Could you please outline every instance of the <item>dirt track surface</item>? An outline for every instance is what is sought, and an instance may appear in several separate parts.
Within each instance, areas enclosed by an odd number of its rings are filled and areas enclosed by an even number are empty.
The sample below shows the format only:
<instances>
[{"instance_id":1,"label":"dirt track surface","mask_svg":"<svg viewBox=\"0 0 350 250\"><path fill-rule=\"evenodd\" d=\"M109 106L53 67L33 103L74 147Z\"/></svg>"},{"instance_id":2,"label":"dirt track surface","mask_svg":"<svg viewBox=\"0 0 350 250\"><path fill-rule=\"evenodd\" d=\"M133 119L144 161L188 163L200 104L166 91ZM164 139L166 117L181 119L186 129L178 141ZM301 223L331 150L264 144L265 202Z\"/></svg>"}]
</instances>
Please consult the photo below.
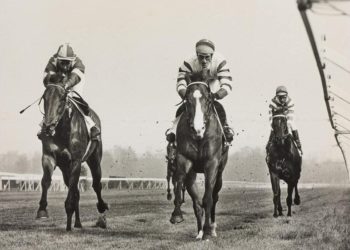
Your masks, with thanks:
<instances>
[{"instance_id":1,"label":"dirt track surface","mask_svg":"<svg viewBox=\"0 0 350 250\"><path fill-rule=\"evenodd\" d=\"M173 207L172 202L167 202L165 191L161 190L127 191L110 190L103 193L105 200L110 204L110 210L107 214L108 229L102 229L94 227L98 214L96 208L96 198L92 191L81 194L80 212L83 229L75 229L71 232L65 232L66 215L64 208L65 193L49 193L48 204L50 218L42 220L35 220L40 194L32 193L4 192L0 193L0 249L179 249L350 249L350 190L345 188L300 189L301 205L292 207L292 217L285 216L277 218L272 217L273 212L272 193L270 189L231 189L222 190L217 210L218 237L210 240L197 242L194 238L196 234L196 225L191 202L189 198L183 206L185 221L177 225L170 224L169 219ZM285 202L286 190L282 190L282 204L286 215L286 206Z\"/></svg>"}]
</instances>

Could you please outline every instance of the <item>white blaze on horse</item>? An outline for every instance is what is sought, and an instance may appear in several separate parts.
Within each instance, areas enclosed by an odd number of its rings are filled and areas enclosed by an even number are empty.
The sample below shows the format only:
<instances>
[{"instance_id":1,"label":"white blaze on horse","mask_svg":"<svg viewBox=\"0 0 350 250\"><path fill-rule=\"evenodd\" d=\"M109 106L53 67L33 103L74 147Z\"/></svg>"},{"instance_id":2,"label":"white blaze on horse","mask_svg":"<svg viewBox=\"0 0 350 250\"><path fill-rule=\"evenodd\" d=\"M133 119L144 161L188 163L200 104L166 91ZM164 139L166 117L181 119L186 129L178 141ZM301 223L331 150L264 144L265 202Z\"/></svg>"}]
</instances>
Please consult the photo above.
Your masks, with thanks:
<instances>
[{"instance_id":1,"label":"white blaze on horse","mask_svg":"<svg viewBox=\"0 0 350 250\"><path fill-rule=\"evenodd\" d=\"M222 174L227 162L228 154L228 146L225 146L221 126L218 118L214 109L214 99L208 85L204 82L192 82L187 86L187 90L185 98L185 110L181 116L177 128L176 138L177 148L176 156L177 162L175 174L176 185L175 190L175 207L171 217L170 221L175 224L183 221L182 212L180 208L182 203L181 195L182 187L184 184L193 202L194 211L197 221L197 239L206 239L217 236L216 231L215 209L219 196L218 194L222 186ZM196 179L197 173L204 173L205 181L205 192L202 200L200 200L196 183Z\"/></svg>"}]
</instances>

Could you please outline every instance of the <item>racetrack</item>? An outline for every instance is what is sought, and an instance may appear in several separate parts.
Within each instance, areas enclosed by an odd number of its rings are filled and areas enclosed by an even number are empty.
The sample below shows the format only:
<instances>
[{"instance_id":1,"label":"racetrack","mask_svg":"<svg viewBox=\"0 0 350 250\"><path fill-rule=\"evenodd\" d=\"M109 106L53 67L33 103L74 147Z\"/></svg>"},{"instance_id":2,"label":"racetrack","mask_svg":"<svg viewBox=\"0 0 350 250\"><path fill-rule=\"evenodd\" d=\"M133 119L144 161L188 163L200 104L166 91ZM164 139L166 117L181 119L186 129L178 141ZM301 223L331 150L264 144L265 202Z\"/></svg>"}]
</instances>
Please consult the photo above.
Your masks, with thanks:
<instances>
[{"instance_id":1,"label":"racetrack","mask_svg":"<svg viewBox=\"0 0 350 250\"><path fill-rule=\"evenodd\" d=\"M350 249L349 235L350 231L350 188L328 188L300 189L301 205L292 207L293 214L291 218L285 217L273 218L272 190L268 189L242 188L227 188L221 192L217 210L218 237L209 241L195 242L196 225L191 202L187 197L187 202L183 206L185 221L177 225L170 224L169 220L173 205L166 200L166 192L162 190L104 191L103 195L110 206L110 210L107 214L108 229L95 228L94 224L98 215L96 208L96 199L92 190L81 194L80 210L83 229L75 229L71 232L65 232L66 215L64 208L65 193L49 193L48 197L50 218L43 220L35 220L40 193L36 192L0 192L0 249L110 249L114 248L129 249ZM285 202L286 190L282 191L282 203L285 215L286 206Z\"/></svg>"}]
</instances>

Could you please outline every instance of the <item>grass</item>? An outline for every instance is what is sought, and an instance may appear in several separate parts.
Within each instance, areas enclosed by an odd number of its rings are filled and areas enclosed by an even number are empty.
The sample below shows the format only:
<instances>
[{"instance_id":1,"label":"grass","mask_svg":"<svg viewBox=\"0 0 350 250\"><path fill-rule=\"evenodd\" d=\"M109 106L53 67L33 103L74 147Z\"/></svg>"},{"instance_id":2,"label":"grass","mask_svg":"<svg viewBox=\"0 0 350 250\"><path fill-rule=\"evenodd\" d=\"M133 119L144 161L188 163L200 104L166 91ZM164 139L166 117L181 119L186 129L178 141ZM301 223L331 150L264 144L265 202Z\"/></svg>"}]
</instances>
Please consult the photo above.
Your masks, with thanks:
<instances>
[{"instance_id":1,"label":"grass","mask_svg":"<svg viewBox=\"0 0 350 250\"><path fill-rule=\"evenodd\" d=\"M129 192L112 190L104 192L105 200L110 204L110 210L107 214L107 229L100 229L93 226L98 216L96 208L96 198L92 191L81 194L80 210L83 229L75 229L71 232L65 232L66 217L64 207L65 193L49 193L48 201L50 218L43 220L34 220L40 197L40 193L0 193L0 249L179 249L183 250L192 249L350 249L349 233L350 217L350 190L345 188L329 189L322 188L316 189L301 189L300 193L302 201L301 205L292 207L292 217L284 217L273 218L272 192L268 189L241 189L222 190L217 210L218 237L209 241L195 241L196 225L192 207L192 203L189 199L183 206L185 222L177 225L170 224L169 220L173 205L166 200L166 194L165 190L140 191L134 190ZM286 215L285 192L287 191L283 190L282 204Z\"/></svg>"}]
</instances>

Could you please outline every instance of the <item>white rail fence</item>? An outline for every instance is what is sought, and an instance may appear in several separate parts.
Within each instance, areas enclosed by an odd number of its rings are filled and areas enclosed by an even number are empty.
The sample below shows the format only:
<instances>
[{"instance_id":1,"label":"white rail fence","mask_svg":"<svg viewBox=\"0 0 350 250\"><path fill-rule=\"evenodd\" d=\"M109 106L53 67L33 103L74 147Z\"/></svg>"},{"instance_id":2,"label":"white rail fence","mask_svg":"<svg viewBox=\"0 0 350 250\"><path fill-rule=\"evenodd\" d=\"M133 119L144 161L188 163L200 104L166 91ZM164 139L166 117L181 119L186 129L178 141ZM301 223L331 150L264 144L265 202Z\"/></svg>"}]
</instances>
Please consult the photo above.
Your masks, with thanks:
<instances>
[{"instance_id":1,"label":"white rail fence","mask_svg":"<svg viewBox=\"0 0 350 250\"><path fill-rule=\"evenodd\" d=\"M110 177L101 179L102 189L107 190L111 189L118 190L165 190L167 187L166 179L158 178L118 178ZM32 192L34 191L41 192L41 183L42 175L17 175L1 176L0 174L0 191L15 191ZM271 184L263 182L254 182L232 181L224 181L223 186L226 188L256 188L260 189L271 188ZM54 192L66 191L67 189L61 176L53 176L49 191ZM339 187L348 186L348 184L343 184L335 185L337 184L314 183L300 183L298 187L309 189L327 187ZM83 192L91 188L92 182L92 177L80 177L78 186L80 191ZM200 188L204 188L204 180L198 180L197 182ZM282 188L287 186L282 182L281 184Z\"/></svg>"},{"instance_id":2,"label":"white rail fence","mask_svg":"<svg viewBox=\"0 0 350 250\"><path fill-rule=\"evenodd\" d=\"M112 177L108 178L101 178L102 190L115 189L120 190L124 189L131 190L136 189L140 190L145 189L166 189L167 184L165 179L157 178L115 178ZM0 176L0 191L22 191L26 192L31 191L41 191L41 182L42 176L38 175L18 175L14 176ZM67 189L62 177L58 176L53 176L51 184L49 191L55 192L62 191L66 191ZM92 177L80 177L78 185L80 191L83 192L90 188L92 185Z\"/></svg>"}]
</instances>

